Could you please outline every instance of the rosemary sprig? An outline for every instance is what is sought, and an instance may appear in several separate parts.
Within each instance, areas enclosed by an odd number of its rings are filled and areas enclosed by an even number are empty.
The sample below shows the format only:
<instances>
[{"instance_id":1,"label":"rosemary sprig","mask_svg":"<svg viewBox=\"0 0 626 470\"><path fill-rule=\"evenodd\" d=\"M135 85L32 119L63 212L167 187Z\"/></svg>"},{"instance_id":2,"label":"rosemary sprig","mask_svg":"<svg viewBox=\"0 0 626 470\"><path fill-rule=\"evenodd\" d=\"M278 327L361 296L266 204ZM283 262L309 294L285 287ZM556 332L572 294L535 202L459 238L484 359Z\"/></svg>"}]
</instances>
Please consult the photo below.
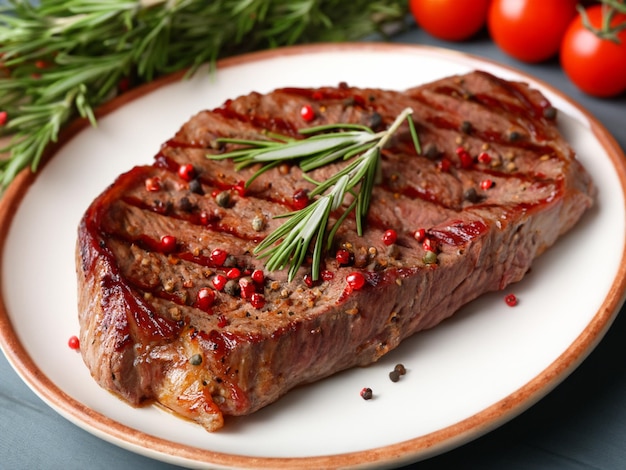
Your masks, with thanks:
<instances>
[{"instance_id":1,"label":"rosemary sprig","mask_svg":"<svg viewBox=\"0 0 626 470\"><path fill-rule=\"evenodd\" d=\"M35 171L47 145L57 140L60 130L72 119L81 116L96 124L94 109L122 91L125 84L136 85L185 68L192 74L203 63L212 63L221 57L249 51L307 42L353 40L376 32L383 33L391 25L403 24L407 9L406 0L217 0L39 0L8 0L0 9L0 134L13 136L12 141L1 152L8 152L9 157L0 161L0 191L4 189L21 169L29 166Z\"/></svg>"},{"instance_id":2,"label":"rosemary sprig","mask_svg":"<svg viewBox=\"0 0 626 470\"><path fill-rule=\"evenodd\" d=\"M302 129L300 133L310 137L298 140L273 135L274 140L246 140L223 138L218 142L240 145L244 148L208 157L215 160L233 159L237 170L259 162L261 166L246 182L247 187L260 175L284 161L296 161L304 173L303 178L316 186L308 195L314 201L305 208L279 216L288 220L256 246L255 253L261 258L267 258L266 267L270 271L283 269L289 266L288 276L291 281L306 258L309 248L313 243L312 280L318 280L323 252L331 247L335 233L347 216L354 210L358 236L363 234L363 219L368 213L373 188L380 178L380 161L381 151L403 122L407 122L417 152L421 153L420 143L411 117L412 109L408 108L401 112L388 129L375 133L365 126L346 124L335 124ZM310 177L306 173L339 160L350 161L344 167L324 181L319 182ZM331 214L342 207L347 194L351 194L354 198L335 222L331 225Z\"/></svg>"}]
</instances>

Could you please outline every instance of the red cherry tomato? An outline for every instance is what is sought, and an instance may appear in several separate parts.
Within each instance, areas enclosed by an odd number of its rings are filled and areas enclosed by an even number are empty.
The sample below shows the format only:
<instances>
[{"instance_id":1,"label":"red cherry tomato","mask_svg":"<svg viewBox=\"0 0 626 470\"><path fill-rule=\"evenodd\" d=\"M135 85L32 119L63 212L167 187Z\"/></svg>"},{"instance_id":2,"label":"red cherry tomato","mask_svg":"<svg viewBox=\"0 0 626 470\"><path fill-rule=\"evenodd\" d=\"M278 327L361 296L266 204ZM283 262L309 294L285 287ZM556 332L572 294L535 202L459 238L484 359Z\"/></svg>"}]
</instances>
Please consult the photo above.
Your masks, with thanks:
<instances>
[{"instance_id":1,"label":"red cherry tomato","mask_svg":"<svg viewBox=\"0 0 626 470\"><path fill-rule=\"evenodd\" d=\"M532 63L540 62L549 59L558 53L564 33L572 20L576 15L576 8L577 0L492 0L489 10L487 21L488 29L492 39L504 52L521 61Z\"/></svg>"},{"instance_id":2,"label":"red cherry tomato","mask_svg":"<svg viewBox=\"0 0 626 470\"><path fill-rule=\"evenodd\" d=\"M601 39L583 25L582 17L580 15L571 24L565 34L561 48L561 64L564 71L576 86L586 93L598 97L605 97L614 96L626 91L626 29L618 33L619 44L606 39ZM588 20L593 27L600 28L602 24L603 13L601 4L586 9ZM626 14L616 14L611 21L611 26L626 23Z\"/></svg>"},{"instance_id":3,"label":"red cherry tomato","mask_svg":"<svg viewBox=\"0 0 626 470\"><path fill-rule=\"evenodd\" d=\"M459 41L467 39L474 35L485 25L490 0L410 0L409 6L415 20L418 25L434 37L449 41Z\"/></svg>"}]
</instances>

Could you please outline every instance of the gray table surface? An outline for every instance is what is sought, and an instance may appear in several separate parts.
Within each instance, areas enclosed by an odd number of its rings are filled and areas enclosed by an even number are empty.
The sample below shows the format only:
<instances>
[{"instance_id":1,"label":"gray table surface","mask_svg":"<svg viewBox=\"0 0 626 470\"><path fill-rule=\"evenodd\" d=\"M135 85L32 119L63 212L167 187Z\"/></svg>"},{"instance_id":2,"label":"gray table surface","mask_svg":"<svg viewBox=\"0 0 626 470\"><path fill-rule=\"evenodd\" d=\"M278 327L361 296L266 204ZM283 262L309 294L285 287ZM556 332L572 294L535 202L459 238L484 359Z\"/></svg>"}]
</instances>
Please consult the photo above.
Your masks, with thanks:
<instances>
[{"instance_id":1,"label":"gray table surface","mask_svg":"<svg viewBox=\"0 0 626 470\"><path fill-rule=\"evenodd\" d=\"M561 470L596 469L609 470L626 468L626 340L626 308L621 313L601 343L574 373L545 398L521 415L487 435L461 447L415 465L416 469L462 468L467 469L557 469ZM11 367L4 356L0 354L0 469L148 469L161 470L177 468L124 450L97 438L64 419L40 400L21 380ZM510 65L529 73L555 86L578 102L599 119L617 140L622 149L626 149L626 96L605 100L594 99L582 94L567 80L556 61L535 65L525 65L507 57L484 35L467 42L457 44L435 40L415 27L393 38L396 43L426 44L455 49Z\"/></svg>"}]
</instances>

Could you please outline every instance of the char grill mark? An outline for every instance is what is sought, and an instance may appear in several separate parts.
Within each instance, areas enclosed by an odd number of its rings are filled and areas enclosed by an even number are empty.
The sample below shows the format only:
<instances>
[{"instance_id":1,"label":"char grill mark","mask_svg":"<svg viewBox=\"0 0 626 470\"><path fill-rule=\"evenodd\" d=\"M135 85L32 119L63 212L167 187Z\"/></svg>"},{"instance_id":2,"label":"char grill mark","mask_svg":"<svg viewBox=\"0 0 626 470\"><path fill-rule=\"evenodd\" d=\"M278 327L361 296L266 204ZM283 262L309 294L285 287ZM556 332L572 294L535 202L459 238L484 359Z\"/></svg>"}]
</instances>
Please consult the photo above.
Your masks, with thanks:
<instances>
[{"instance_id":1,"label":"char grill mark","mask_svg":"<svg viewBox=\"0 0 626 470\"><path fill-rule=\"evenodd\" d=\"M161 147L152 166L138 167L123 175L90 206L80 226L77 253L82 354L98 383L136 405L152 399L213 431L223 426L223 415L246 415L272 402L296 385L315 381L347 367L370 364L416 331L435 326L475 297L521 279L533 259L573 225L591 203L594 186L555 127L547 100L530 88L478 72L452 77L402 92L340 86L315 89L284 88L265 95L255 93L230 100L216 110L199 112ZM321 266L328 276L317 285L307 286L300 275L289 284L283 271L266 273L263 285L253 285L254 292L265 295L265 305L255 306L236 289L216 292L214 305L207 309L197 308L196 297L201 288L213 288L213 277L237 266L245 277L264 265L251 254L258 242L283 222L274 217L291 210L294 192L311 188L296 165L286 165L258 177L243 196L233 189L256 169L234 170L232 162L208 160L206 156L228 150L214 142L219 137L266 138L266 130L296 137L301 127L337 122L361 123L383 129L407 106L412 106L424 154L414 153L406 127L393 137L382 158L382 182L374 189L364 237L356 237L354 218L349 217L336 233L335 243ZM437 265L424 263L425 246L414 234L420 227L437 249ZM350 292L343 279L356 269L368 279L364 290ZM179 165L191 163L197 171L196 189L177 175ZM333 256L336 248L350 249L353 263L340 266ZM397 230L399 240L390 248L381 238L388 227ZM227 263L215 263L211 254L216 247L229 252ZM314 108L315 119L308 123L299 116L303 104ZM176 236L176 248L164 249L159 242L163 234ZM231 202L222 207L211 193L230 191ZM338 168L330 165L311 174L320 180ZM158 177L160 190L148 192L145 180ZM474 158L470 165L461 159L459 146ZM488 189L480 188L486 178L496 184ZM475 159L483 151L490 155L487 161Z\"/></svg>"}]
</instances>

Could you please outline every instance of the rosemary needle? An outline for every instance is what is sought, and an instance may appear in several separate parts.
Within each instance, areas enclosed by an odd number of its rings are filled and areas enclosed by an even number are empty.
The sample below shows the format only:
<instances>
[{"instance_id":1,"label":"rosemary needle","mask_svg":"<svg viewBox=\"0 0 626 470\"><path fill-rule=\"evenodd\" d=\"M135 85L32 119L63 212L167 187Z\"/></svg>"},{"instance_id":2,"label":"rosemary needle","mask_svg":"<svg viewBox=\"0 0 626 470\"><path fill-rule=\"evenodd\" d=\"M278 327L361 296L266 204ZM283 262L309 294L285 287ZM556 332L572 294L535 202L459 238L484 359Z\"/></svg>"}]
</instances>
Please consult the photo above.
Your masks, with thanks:
<instances>
[{"instance_id":1,"label":"rosemary needle","mask_svg":"<svg viewBox=\"0 0 626 470\"><path fill-rule=\"evenodd\" d=\"M416 151L421 154L420 143L411 117L412 109L407 108L400 113L388 129L375 133L367 127L347 124L333 124L301 130L306 138L296 140L276 136L276 140L245 140L222 138L218 142L240 145L244 147L218 155L208 155L210 159L217 160L232 159L238 169L257 163L262 165L246 182L247 186L260 175L284 161L296 161L303 172L303 178L316 186L308 195L312 202L305 208L278 216L288 220L270 234L256 247L255 252L260 258L267 258L266 268L271 271L289 267L288 276L291 281L305 260L311 245L313 254L311 272L313 281L319 279L322 254L331 247L335 233L350 212L354 211L358 235L362 235L364 218L367 214L374 186L379 179L381 151L403 122L407 122ZM340 160L348 162L344 167L324 181L316 181L305 173ZM341 208L348 192L355 198L331 226L331 214Z\"/></svg>"}]
</instances>

